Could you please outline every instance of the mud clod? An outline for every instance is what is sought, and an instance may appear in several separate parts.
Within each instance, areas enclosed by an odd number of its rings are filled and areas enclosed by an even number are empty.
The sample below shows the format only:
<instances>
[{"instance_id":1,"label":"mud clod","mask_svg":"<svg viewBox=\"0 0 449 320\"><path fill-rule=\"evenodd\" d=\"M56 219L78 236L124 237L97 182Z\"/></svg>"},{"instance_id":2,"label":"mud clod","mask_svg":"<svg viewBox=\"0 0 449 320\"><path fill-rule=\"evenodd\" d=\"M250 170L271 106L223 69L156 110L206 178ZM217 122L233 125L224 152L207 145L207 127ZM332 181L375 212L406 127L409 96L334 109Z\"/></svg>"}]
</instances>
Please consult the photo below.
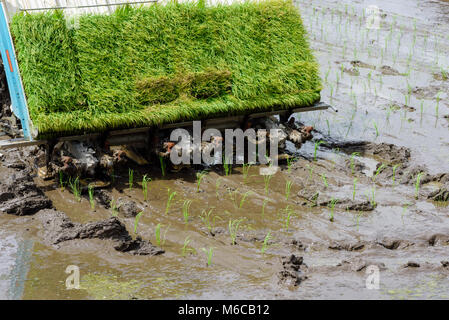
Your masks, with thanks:
<instances>
[{"instance_id":1,"label":"mud clod","mask_svg":"<svg viewBox=\"0 0 449 320\"><path fill-rule=\"evenodd\" d=\"M343 210L364 211L364 212L369 211L373 211L377 205L373 205L370 201L366 200L354 200L347 198L338 201L335 205L336 208ZM332 200L330 199L319 201L319 197L316 202L318 206L330 206Z\"/></svg>"},{"instance_id":2,"label":"mud clod","mask_svg":"<svg viewBox=\"0 0 449 320\"><path fill-rule=\"evenodd\" d=\"M111 207L112 197L107 191L103 190L95 190L95 198L99 204L103 206L104 208L108 209Z\"/></svg>"},{"instance_id":3,"label":"mud clod","mask_svg":"<svg viewBox=\"0 0 449 320\"><path fill-rule=\"evenodd\" d=\"M354 67L352 68L344 68L344 72L347 73L352 76L358 76L360 75L360 71L356 68Z\"/></svg>"},{"instance_id":4,"label":"mud clod","mask_svg":"<svg viewBox=\"0 0 449 320\"><path fill-rule=\"evenodd\" d=\"M0 211L10 214L21 216L34 214L40 210L50 208L52 207L52 203L36 185L28 172L24 171L16 172L9 176L3 181L0 184Z\"/></svg>"},{"instance_id":5,"label":"mud clod","mask_svg":"<svg viewBox=\"0 0 449 320\"><path fill-rule=\"evenodd\" d=\"M380 70L383 75L396 76L402 75L397 70L389 66L385 65L381 67Z\"/></svg>"},{"instance_id":6,"label":"mud clod","mask_svg":"<svg viewBox=\"0 0 449 320\"><path fill-rule=\"evenodd\" d=\"M126 252L136 255L158 255L166 252L162 249L154 246L148 241L144 240L139 236L134 240L129 240L121 242L120 244L114 247L117 251Z\"/></svg>"},{"instance_id":7,"label":"mud clod","mask_svg":"<svg viewBox=\"0 0 449 320\"><path fill-rule=\"evenodd\" d=\"M320 193L319 192L314 190L302 188L298 193L297 196L305 199L311 202L313 206L319 205L318 204L318 199L320 195Z\"/></svg>"},{"instance_id":8,"label":"mud clod","mask_svg":"<svg viewBox=\"0 0 449 320\"><path fill-rule=\"evenodd\" d=\"M288 257L283 257L283 262L282 262L284 270L279 273L279 282L284 284L296 286L300 285L302 281L308 278L305 274L305 270L308 266L303 263L303 257L299 257L293 254Z\"/></svg>"},{"instance_id":9,"label":"mud clod","mask_svg":"<svg viewBox=\"0 0 449 320\"><path fill-rule=\"evenodd\" d=\"M376 208L376 204L374 204L367 200L354 200L347 198L339 200L335 203L335 207L342 210L365 211L372 211ZM322 195L317 191L306 189L302 189L297 195L308 200L310 205L314 206L327 207L331 205L333 200L330 196Z\"/></svg>"},{"instance_id":10,"label":"mud clod","mask_svg":"<svg viewBox=\"0 0 449 320\"><path fill-rule=\"evenodd\" d=\"M336 206L337 208L345 210L362 211L366 212L367 211L373 211L377 205L373 205L370 201L366 200L361 200L363 201L356 200L354 201L350 199L344 199L338 202L337 202Z\"/></svg>"},{"instance_id":11,"label":"mud clod","mask_svg":"<svg viewBox=\"0 0 449 320\"><path fill-rule=\"evenodd\" d=\"M351 159L346 159L345 162L345 166L352 174L352 171L357 172L361 172L366 169L366 166L360 161L356 159L352 159L352 162Z\"/></svg>"},{"instance_id":12,"label":"mud clod","mask_svg":"<svg viewBox=\"0 0 449 320\"><path fill-rule=\"evenodd\" d=\"M430 246L434 246L447 245L449 244L449 235L439 234L434 234L429 238L428 242Z\"/></svg>"},{"instance_id":13,"label":"mud clod","mask_svg":"<svg viewBox=\"0 0 449 320\"><path fill-rule=\"evenodd\" d=\"M401 178L400 180L401 184L406 184L411 185L415 183L416 183L417 178L418 174L422 173L420 180L420 183L423 184L430 182L433 178L431 175L426 172L427 170L424 166L420 165L404 170L403 172L399 171L398 173Z\"/></svg>"},{"instance_id":14,"label":"mud clod","mask_svg":"<svg viewBox=\"0 0 449 320\"><path fill-rule=\"evenodd\" d=\"M211 235L214 236L222 234L226 234L227 232L227 230L225 228L221 227L217 227L213 228L213 230L207 232Z\"/></svg>"},{"instance_id":15,"label":"mud clod","mask_svg":"<svg viewBox=\"0 0 449 320\"><path fill-rule=\"evenodd\" d=\"M36 147L30 147L26 148L21 148L15 149L17 148L10 149L4 153L1 159L3 166L7 168L14 169L17 171L26 170L29 175L31 172L31 168L36 165L40 158L44 155L43 151Z\"/></svg>"},{"instance_id":16,"label":"mud clod","mask_svg":"<svg viewBox=\"0 0 449 320\"><path fill-rule=\"evenodd\" d=\"M304 251L306 248L306 246L302 243L303 242L297 239L293 239L290 244L292 245L299 250L300 250Z\"/></svg>"},{"instance_id":17,"label":"mud clod","mask_svg":"<svg viewBox=\"0 0 449 320\"><path fill-rule=\"evenodd\" d=\"M13 138L17 137L21 135L20 123L14 115L11 110L11 102L6 79L6 75L2 61L0 57L0 131L4 132Z\"/></svg>"},{"instance_id":18,"label":"mud clod","mask_svg":"<svg viewBox=\"0 0 449 320\"><path fill-rule=\"evenodd\" d=\"M417 98L422 99L431 99L435 98L440 91L441 91L441 87L440 86L430 85L431 86L423 87L415 87L412 92Z\"/></svg>"},{"instance_id":19,"label":"mud clod","mask_svg":"<svg viewBox=\"0 0 449 320\"><path fill-rule=\"evenodd\" d=\"M427 196L427 198L432 200L435 201L439 201L444 202L449 201L449 186L444 186L446 187L442 187L437 190L430 192Z\"/></svg>"},{"instance_id":20,"label":"mud clod","mask_svg":"<svg viewBox=\"0 0 449 320\"><path fill-rule=\"evenodd\" d=\"M338 148L348 154L355 152L359 152L362 156L369 155L382 159L382 162L393 164L405 164L409 161L411 154L409 148L397 146L393 144L383 143L374 143L366 141L341 141L337 142L329 142L323 147L334 148Z\"/></svg>"},{"instance_id":21,"label":"mud clod","mask_svg":"<svg viewBox=\"0 0 449 320\"><path fill-rule=\"evenodd\" d=\"M52 244L57 244L66 241L77 239L90 239L94 238L103 239L110 239L122 241L128 240L130 236L125 227L116 217L112 217L106 220L84 224L73 223L64 213L52 209L50 210L44 210L39 212L38 215L44 226L45 232L45 239Z\"/></svg>"},{"instance_id":22,"label":"mud clod","mask_svg":"<svg viewBox=\"0 0 449 320\"><path fill-rule=\"evenodd\" d=\"M354 251L363 250L361 249L365 248L365 244L362 242L353 243L341 242L335 242L337 241L333 242L329 245L329 249L333 250L337 250Z\"/></svg>"},{"instance_id":23,"label":"mud clod","mask_svg":"<svg viewBox=\"0 0 449 320\"><path fill-rule=\"evenodd\" d=\"M120 214L121 212L125 217L129 218L132 218L138 215L143 209L138 206L134 201L121 198L119 198L117 202L118 204Z\"/></svg>"},{"instance_id":24,"label":"mud clod","mask_svg":"<svg viewBox=\"0 0 449 320\"><path fill-rule=\"evenodd\" d=\"M54 245L67 241L78 239L110 239L119 243L113 247L118 251L131 253L137 255L156 255L165 252L161 249L153 246L149 241L143 240L139 237L133 240L123 223L118 218L114 217L104 220L83 224L73 223L64 213L54 210L55 209L39 211L39 218L42 222L44 227L44 238L47 243Z\"/></svg>"},{"instance_id":25,"label":"mud clod","mask_svg":"<svg viewBox=\"0 0 449 320\"><path fill-rule=\"evenodd\" d=\"M378 244L389 250L399 250L404 249L413 245L414 245L414 243L406 240L388 239L381 239L383 240L378 240L377 243Z\"/></svg>"},{"instance_id":26,"label":"mud clod","mask_svg":"<svg viewBox=\"0 0 449 320\"><path fill-rule=\"evenodd\" d=\"M267 234L267 232L265 231L260 231L246 230L241 234L237 235L237 238L242 241L247 242L262 242L264 241ZM271 245L275 243L275 242L271 237L270 240L266 244ZM215 230L214 229L214 234L217 234Z\"/></svg>"},{"instance_id":27,"label":"mud clod","mask_svg":"<svg viewBox=\"0 0 449 320\"><path fill-rule=\"evenodd\" d=\"M402 267L407 268L419 268L420 266L420 264L414 261L410 261Z\"/></svg>"},{"instance_id":28,"label":"mud clod","mask_svg":"<svg viewBox=\"0 0 449 320\"><path fill-rule=\"evenodd\" d=\"M438 182L444 184L446 184L446 188L449 189L449 173L440 173L442 174L437 174L433 176L432 181Z\"/></svg>"},{"instance_id":29,"label":"mud clod","mask_svg":"<svg viewBox=\"0 0 449 320\"><path fill-rule=\"evenodd\" d=\"M5 117L6 116L10 116L10 112L9 107L11 103L8 90L6 78L6 75L1 58L0 59L0 114L1 118Z\"/></svg>"},{"instance_id":30,"label":"mud clod","mask_svg":"<svg viewBox=\"0 0 449 320\"><path fill-rule=\"evenodd\" d=\"M381 262L377 262L369 261L359 258L353 258L355 259L347 260L343 260L341 263L337 264L337 267L341 267L348 270L355 272L359 272L364 270L368 267L374 265L372 266L376 266L381 270L386 270L386 268L385 264Z\"/></svg>"}]
</instances>

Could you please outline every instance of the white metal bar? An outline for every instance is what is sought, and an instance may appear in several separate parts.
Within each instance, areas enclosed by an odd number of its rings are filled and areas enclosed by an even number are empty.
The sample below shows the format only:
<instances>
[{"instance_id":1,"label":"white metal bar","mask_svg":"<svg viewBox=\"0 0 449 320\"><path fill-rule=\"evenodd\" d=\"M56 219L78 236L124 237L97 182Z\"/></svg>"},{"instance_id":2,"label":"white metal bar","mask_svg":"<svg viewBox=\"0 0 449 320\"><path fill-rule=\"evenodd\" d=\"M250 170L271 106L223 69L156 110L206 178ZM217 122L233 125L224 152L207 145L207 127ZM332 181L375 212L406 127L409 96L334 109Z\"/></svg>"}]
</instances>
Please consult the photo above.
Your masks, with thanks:
<instances>
[{"instance_id":1,"label":"white metal bar","mask_svg":"<svg viewBox=\"0 0 449 320\"><path fill-rule=\"evenodd\" d=\"M68 16L91 13L97 14L106 13L111 13L119 6L128 4L134 6L143 5L148 6L159 1L157 0L0 0L2 2L4 2L6 10L6 15L8 20L17 12L35 12L53 10L59 9L64 11Z\"/></svg>"},{"instance_id":2,"label":"white metal bar","mask_svg":"<svg viewBox=\"0 0 449 320\"><path fill-rule=\"evenodd\" d=\"M115 3L95 4L90 4L74 6L57 6L59 5L44 7L22 7L18 9L21 11L34 11L64 9L80 9L91 8L106 7L110 8L113 6L117 6L129 4L132 5L137 4L141 4L154 3L158 1L156 0L147 0L145 1L123 1Z\"/></svg>"}]
</instances>

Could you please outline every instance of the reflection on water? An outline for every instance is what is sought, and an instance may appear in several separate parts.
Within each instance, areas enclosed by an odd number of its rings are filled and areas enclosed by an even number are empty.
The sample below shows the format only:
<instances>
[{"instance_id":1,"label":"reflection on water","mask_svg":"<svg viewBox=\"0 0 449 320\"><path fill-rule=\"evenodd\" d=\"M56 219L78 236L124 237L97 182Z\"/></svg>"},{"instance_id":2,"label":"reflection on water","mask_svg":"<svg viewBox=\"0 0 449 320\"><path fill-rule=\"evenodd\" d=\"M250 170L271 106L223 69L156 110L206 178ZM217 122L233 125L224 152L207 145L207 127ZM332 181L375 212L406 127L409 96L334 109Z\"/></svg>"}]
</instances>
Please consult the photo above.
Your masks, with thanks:
<instances>
[{"instance_id":1,"label":"reflection on water","mask_svg":"<svg viewBox=\"0 0 449 320\"><path fill-rule=\"evenodd\" d=\"M33 246L33 241L26 239L19 239L15 234L7 234L0 230L0 299L19 299L23 296L24 284L29 267L29 263Z\"/></svg>"}]
</instances>

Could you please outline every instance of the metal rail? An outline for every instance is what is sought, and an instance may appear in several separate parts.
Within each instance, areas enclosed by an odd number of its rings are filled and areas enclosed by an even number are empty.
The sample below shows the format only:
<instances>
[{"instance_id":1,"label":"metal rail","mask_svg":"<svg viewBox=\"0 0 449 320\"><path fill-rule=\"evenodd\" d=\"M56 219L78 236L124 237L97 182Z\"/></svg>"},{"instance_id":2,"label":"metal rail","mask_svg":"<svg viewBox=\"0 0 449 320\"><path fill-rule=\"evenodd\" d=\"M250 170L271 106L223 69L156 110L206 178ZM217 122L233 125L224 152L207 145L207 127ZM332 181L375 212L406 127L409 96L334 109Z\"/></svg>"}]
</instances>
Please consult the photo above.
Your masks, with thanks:
<instances>
[{"instance_id":1,"label":"metal rail","mask_svg":"<svg viewBox=\"0 0 449 320\"><path fill-rule=\"evenodd\" d=\"M189 127L193 126L193 121L167 124L156 127L145 127L110 131L102 133L94 133L82 135L60 137L50 140L35 140L31 141L23 138L16 139L0 140L0 150L25 147L39 145L45 145L52 144L63 141L78 141L95 140L104 137L107 144L111 146L129 144L139 144L148 142L148 133L152 130L164 130ZM331 106L322 102L320 102L312 106L308 107L277 111L256 113L252 114L227 117L222 117L206 119L201 120L202 124L202 128L215 128L220 129L240 127L245 120L256 119L276 115L289 117L291 114L298 113L331 109L336 110Z\"/></svg>"}]
</instances>

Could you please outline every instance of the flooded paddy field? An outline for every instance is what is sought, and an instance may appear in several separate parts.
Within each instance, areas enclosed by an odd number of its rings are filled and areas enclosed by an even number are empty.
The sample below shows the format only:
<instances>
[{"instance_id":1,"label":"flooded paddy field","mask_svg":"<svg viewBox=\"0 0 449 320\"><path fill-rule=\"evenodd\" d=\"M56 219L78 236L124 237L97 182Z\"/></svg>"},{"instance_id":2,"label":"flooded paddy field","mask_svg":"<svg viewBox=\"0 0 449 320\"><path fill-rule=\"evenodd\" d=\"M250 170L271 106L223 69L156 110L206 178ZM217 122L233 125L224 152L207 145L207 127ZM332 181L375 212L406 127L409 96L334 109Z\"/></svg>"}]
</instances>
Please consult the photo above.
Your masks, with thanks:
<instances>
[{"instance_id":1,"label":"flooded paddy field","mask_svg":"<svg viewBox=\"0 0 449 320\"><path fill-rule=\"evenodd\" d=\"M293 145L287 146L296 160L282 165L280 171L269 177L260 175L258 166L234 166L227 176L221 166L209 168L199 181L198 174L205 168L188 168L162 175L158 163L140 166L131 161L124 163L106 188L94 190L91 199L86 189L79 197L73 193L69 181L44 181L38 177L33 160L40 152L37 148L3 151L1 157L0 177L0 298L13 299L301 299L447 299L449 295L449 55L449 3L445 1L305 1L296 1L309 34L309 41L320 64L323 83L322 100L339 110L294 115L297 121L314 127L313 138L296 151ZM80 272L80 289L66 290L67 266L77 266ZM373 3L379 7L379 28L368 29L370 15L364 10ZM379 272L379 289L367 289L367 282L373 270Z\"/></svg>"}]
</instances>

